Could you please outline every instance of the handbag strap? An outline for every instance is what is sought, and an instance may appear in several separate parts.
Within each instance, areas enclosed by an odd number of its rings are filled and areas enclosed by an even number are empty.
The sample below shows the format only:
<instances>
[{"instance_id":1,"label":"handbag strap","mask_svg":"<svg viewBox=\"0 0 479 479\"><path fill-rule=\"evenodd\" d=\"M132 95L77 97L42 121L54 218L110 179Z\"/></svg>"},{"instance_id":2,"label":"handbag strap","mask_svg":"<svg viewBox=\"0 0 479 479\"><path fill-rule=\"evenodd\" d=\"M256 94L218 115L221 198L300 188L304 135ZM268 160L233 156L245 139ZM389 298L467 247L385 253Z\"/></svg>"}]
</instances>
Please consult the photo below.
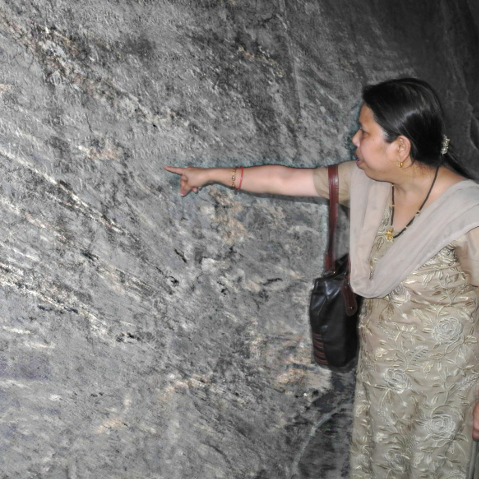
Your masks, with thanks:
<instances>
[{"instance_id":1,"label":"handbag strap","mask_svg":"<svg viewBox=\"0 0 479 479\"><path fill-rule=\"evenodd\" d=\"M325 256L325 267L327 271L334 271L335 265L335 252L336 240L335 242L338 211L339 185L338 172L338 165L332 165L328 167L329 198L329 230L328 249Z\"/></svg>"}]
</instances>

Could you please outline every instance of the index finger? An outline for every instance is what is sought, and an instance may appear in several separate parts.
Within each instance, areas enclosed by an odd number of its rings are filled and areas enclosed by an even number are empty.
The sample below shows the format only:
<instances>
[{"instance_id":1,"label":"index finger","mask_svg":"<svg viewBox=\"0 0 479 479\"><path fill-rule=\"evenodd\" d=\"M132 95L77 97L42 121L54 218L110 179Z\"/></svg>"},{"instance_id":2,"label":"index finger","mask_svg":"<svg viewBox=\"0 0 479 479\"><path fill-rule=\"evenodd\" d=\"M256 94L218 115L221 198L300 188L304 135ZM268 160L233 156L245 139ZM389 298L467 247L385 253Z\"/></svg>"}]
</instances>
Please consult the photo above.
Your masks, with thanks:
<instances>
[{"instance_id":1,"label":"index finger","mask_svg":"<svg viewBox=\"0 0 479 479\"><path fill-rule=\"evenodd\" d=\"M184 168L174 167L168 166L164 166L164 169L170 172L177 174L182 175L183 173Z\"/></svg>"}]
</instances>

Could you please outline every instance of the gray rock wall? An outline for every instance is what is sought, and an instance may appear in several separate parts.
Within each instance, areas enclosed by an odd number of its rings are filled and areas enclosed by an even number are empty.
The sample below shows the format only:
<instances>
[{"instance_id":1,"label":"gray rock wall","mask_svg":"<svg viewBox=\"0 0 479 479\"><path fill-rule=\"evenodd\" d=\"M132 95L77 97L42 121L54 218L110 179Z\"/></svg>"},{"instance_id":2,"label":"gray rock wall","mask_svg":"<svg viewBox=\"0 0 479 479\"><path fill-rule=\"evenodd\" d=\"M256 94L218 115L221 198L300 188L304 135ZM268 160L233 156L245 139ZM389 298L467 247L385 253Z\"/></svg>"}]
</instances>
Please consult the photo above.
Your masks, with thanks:
<instances>
[{"instance_id":1,"label":"gray rock wall","mask_svg":"<svg viewBox=\"0 0 479 479\"><path fill-rule=\"evenodd\" d=\"M44 479L335 478L346 473L347 424L327 429L329 444L318 443L318 434L338 413L350 414L352 376L333 375L312 365L306 309L312 279L321 272L327 209L323 201L253 196L214 186L183 199L178 194L178 179L162 170L163 165L247 166L273 162L302 168L348 160L362 85L400 75L419 75L437 85L450 112L453 143L473 170L478 170L479 112L477 25L466 0L384 2L333 0L159 0L23 0L0 0L0 321L0 478Z\"/></svg>"}]
</instances>

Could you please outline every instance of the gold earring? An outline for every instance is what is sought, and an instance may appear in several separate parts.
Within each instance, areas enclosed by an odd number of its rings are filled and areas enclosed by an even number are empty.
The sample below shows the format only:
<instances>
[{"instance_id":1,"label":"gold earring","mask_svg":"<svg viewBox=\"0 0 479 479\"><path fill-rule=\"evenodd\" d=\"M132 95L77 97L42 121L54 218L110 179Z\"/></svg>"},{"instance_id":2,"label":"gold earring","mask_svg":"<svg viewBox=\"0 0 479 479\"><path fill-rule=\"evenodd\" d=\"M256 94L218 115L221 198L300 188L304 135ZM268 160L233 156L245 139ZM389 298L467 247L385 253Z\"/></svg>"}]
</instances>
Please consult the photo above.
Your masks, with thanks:
<instances>
[{"instance_id":1,"label":"gold earring","mask_svg":"<svg viewBox=\"0 0 479 479\"><path fill-rule=\"evenodd\" d=\"M398 160L397 164L399 168L402 168L404 163L403 161Z\"/></svg>"}]
</instances>

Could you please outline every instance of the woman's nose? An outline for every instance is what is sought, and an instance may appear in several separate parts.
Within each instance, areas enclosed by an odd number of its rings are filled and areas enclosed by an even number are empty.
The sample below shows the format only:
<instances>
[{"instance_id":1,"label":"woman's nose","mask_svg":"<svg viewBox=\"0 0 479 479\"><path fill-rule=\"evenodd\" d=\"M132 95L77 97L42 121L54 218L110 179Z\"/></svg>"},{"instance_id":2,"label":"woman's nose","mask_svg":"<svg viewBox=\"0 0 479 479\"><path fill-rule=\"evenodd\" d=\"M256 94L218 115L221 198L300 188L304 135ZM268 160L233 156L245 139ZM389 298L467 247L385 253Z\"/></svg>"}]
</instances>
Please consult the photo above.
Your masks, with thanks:
<instances>
[{"instance_id":1,"label":"woman's nose","mask_svg":"<svg viewBox=\"0 0 479 479\"><path fill-rule=\"evenodd\" d=\"M354 135L351 140L353 144L357 147L359 147L359 129Z\"/></svg>"}]
</instances>

